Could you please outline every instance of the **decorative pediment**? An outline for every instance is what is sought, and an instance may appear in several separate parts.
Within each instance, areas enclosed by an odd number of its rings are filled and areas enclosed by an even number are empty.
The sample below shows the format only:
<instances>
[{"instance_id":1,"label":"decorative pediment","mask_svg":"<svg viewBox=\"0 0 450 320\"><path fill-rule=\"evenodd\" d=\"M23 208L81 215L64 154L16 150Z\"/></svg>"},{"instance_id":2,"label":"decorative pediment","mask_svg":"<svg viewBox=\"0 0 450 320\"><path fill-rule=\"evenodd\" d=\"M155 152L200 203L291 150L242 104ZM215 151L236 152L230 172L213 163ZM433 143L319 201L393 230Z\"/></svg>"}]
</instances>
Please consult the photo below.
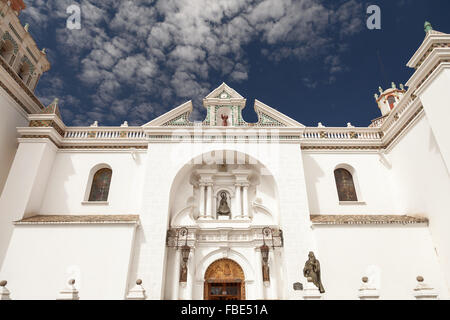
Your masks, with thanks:
<instances>
[{"instance_id":1,"label":"decorative pediment","mask_svg":"<svg viewBox=\"0 0 450 320\"><path fill-rule=\"evenodd\" d=\"M246 101L241 95L224 83L213 91L202 101L207 111L206 119L202 122L204 126L225 127L287 127L304 128L305 126L298 122L272 108L257 100L255 100L254 108L258 116L258 122L253 124L245 122L242 116L242 109L245 107ZM143 127L154 127L171 126L175 127L190 126L195 124L188 119L193 109L192 101L189 101L176 108L145 124Z\"/></svg>"},{"instance_id":2,"label":"decorative pediment","mask_svg":"<svg viewBox=\"0 0 450 320\"><path fill-rule=\"evenodd\" d=\"M222 82L222 84L205 97L205 100L210 99L244 99L244 97L242 96L237 92L226 84Z\"/></svg>"},{"instance_id":3,"label":"decorative pediment","mask_svg":"<svg viewBox=\"0 0 450 320\"><path fill-rule=\"evenodd\" d=\"M289 117L274 109L255 99L254 109L258 116L258 121L254 126L261 127L299 127L304 128L305 126Z\"/></svg>"},{"instance_id":4,"label":"decorative pediment","mask_svg":"<svg viewBox=\"0 0 450 320\"><path fill-rule=\"evenodd\" d=\"M171 126L193 126L193 123L189 119L191 113L193 109L192 101L189 101L172 110L149 122L142 127L146 127Z\"/></svg>"}]
</instances>

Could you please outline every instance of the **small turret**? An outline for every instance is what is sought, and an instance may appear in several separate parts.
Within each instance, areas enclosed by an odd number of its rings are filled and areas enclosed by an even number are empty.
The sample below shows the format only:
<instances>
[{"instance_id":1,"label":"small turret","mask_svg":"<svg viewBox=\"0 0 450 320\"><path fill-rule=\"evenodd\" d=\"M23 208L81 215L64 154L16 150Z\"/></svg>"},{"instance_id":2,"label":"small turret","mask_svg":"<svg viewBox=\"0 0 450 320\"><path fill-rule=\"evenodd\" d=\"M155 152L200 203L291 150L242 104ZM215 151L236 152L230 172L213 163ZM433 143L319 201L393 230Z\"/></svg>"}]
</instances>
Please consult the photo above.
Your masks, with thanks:
<instances>
[{"instance_id":1,"label":"small turret","mask_svg":"<svg viewBox=\"0 0 450 320\"><path fill-rule=\"evenodd\" d=\"M384 116L388 115L393 108L397 105L406 91L403 84L400 84L400 89L397 88L396 84L392 81L391 88L384 90L380 87L379 88L380 95L376 94L374 96L383 117Z\"/></svg>"}]
</instances>

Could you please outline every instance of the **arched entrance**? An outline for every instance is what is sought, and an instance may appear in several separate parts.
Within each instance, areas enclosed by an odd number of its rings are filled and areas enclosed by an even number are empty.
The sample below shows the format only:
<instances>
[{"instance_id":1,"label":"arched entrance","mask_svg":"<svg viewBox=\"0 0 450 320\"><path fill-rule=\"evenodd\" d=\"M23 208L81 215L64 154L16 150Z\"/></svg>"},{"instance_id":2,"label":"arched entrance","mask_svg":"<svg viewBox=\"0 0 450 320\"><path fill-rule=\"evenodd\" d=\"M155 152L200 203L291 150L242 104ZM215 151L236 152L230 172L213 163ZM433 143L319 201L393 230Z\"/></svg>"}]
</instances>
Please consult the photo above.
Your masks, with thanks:
<instances>
[{"instance_id":1,"label":"arched entrance","mask_svg":"<svg viewBox=\"0 0 450 320\"><path fill-rule=\"evenodd\" d=\"M228 259L221 259L212 263L205 272L204 293L204 300L245 300L245 278L243 270L235 261Z\"/></svg>"}]
</instances>

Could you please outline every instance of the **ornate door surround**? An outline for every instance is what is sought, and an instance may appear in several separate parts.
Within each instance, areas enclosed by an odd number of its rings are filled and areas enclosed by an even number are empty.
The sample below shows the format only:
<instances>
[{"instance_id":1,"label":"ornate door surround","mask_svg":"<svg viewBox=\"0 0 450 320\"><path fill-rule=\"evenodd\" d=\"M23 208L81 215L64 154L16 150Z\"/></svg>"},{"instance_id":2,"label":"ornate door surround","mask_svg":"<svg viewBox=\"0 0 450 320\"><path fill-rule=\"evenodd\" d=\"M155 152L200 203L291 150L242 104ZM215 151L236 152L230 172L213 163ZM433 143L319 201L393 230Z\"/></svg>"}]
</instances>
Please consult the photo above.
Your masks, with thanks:
<instances>
[{"instance_id":1,"label":"ornate door surround","mask_svg":"<svg viewBox=\"0 0 450 320\"><path fill-rule=\"evenodd\" d=\"M239 264L232 260L224 258L217 260L211 264L205 272L204 293L204 300L245 300L245 276L243 271Z\"/></svg>"}]
</instances>

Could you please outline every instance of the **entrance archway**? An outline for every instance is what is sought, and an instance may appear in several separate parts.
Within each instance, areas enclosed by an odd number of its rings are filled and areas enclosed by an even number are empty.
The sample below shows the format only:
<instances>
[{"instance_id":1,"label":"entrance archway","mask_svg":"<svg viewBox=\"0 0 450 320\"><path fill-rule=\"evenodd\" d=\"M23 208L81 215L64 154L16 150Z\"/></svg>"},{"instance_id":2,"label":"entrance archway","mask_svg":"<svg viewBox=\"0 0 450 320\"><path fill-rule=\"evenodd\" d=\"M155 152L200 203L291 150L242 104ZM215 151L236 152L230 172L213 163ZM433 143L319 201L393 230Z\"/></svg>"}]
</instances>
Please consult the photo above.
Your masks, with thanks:
<instances>
[{"instance_id":1,"label":"entrance archway","mask_svg":"<svg viewBox=\"0 0 450 320\"><path fill-rule=\"evenodd\" d=\"M205 272L204 293L204 300L245 300L245 276L243 271L239 264L232 260L228 259L221 259L212 263Z\"/></svg>"}]
</instances>

